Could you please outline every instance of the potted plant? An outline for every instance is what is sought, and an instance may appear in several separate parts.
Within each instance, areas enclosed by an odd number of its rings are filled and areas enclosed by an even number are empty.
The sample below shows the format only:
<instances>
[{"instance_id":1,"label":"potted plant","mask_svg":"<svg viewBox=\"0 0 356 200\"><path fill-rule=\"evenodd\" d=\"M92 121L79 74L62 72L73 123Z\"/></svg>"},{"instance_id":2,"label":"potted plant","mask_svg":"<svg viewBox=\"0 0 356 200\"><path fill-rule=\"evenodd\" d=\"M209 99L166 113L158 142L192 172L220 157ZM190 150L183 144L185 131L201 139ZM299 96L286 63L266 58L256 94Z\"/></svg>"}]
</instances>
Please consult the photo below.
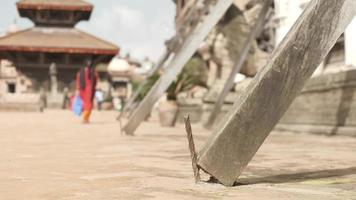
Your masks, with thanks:
<instances>
[{"instance_id":1,"label":"potted plant","mask_svg":"<svg viewBox=\"0 0 356 200\"><path fill-rule=\"evenodd\" d=\"M138 102L141 102L151 89L160 77L160 73L158 72L148 77L146 81L142 87L141 89L140 86L141 82L137 81L132 81L131 83L133 87L134 92L135 91L139 89L140 89L140 91L137 96L135 100L134 101L133 107L134 107L138 106ZM146 118L147 121L150 116L149 114Z\"/></svg>"},{"instance_id":2,"label":"potted plant","mask_svg":"<svg viewBox=\"0 0 356 200\"><path fill-rule=\"evenodd\" d=\"M177 97L179 93L185 92L190 90L196 86L202 86L206 87L207 75L207 68L203 60L198 56L194 56L187 64L174 82L170 86L167 91L166 101L159 102L159 116L161 125L167 127L174 127L177 120L177 114L179 108L177 102Z\"/></svg>"},{"instance_id":3,"label":"potted plant","mask_svg":"<svg viewBox=\"0 0 356 200\"><path fill-rule=\"evenodd\" d=\"M206 87L207 77L207 67L202 58L198 56L194 56L187 64L182 71L175 81L171 84L167 91L166 100L159 103L159 117L161 125L167 127L171 127L175 125L178 111L177 96L182 92L188 91L196 86L202 86ZM160 77L160 73L158 72L150 76L138 95L137 100L142 100L147 94ZM138 88L139 83L132 82L134 90Z\"/></svg>"}]
</instances>

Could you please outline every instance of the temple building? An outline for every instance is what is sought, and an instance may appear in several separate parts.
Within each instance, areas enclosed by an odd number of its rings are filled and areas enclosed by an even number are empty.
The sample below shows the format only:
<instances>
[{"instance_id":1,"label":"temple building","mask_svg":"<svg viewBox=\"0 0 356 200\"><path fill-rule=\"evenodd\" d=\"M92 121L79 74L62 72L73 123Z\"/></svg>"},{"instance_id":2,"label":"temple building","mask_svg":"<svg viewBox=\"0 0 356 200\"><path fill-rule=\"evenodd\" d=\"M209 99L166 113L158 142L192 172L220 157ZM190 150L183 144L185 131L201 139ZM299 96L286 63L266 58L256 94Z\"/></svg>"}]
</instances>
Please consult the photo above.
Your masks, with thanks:
<instances>
[{"instance_id":1,"label":"temple building","mask_svg":"<svg viewBox=\"0 0 356 200\"><path fill-rule=\"evenodd\" d=\"M296 99L277 127L281 130L327 134L334 134L355 135L356 131L356 89L355 85L356 79L356 19L354 19L332 49L324 61L318 68L311 79L305 86L301 94ZM261 1L249 0L236 0L223 18L213 30L198 51L208 64L209 74L208 91L200 101L188 101L195 102L194 106L181 105L185 111L184 115L189 114L196 121L204 121L209 114L230 72L239 53L238 49L245 39L251 26L252 27L261 7ZM221 114L227 113L240 94L244 92L246 87L254 76L265 64L273 50L283 39L308 4L310 0L274 0L260 36L256 40L243 68L240 73L236 75L236 86L226 98ZM181 28L181 24L198 0L176 0L177 10L176 24L177 29Z\"/></svg>"},{"instance_id":2,"label":"temple building","mask_svg":"<svg viewBox=\"0 0 356 200\"><path fill-rule=\"evenodd\" d=\"M222 90L239 55L242 51L242 46L250 33L252 25L257 18L261 5L248 0L235 0L221 20L210 33L197 52L204 61L204 63L208 68L208 92L203 92L205 90L197 91L197 94L192 94L197 98L177 100L180 107L179 119L188 114L193 122L201 121L205 122L210 114L218 96ZM237 76L237 80L246 77L253 77L265 64L269 55L274 48L275 44L275 37L273 25L273 6L271 6L264 24L263 31L253 44L247 60L241 70L241 74ZM177 33L182 32L190 32L186 30L182 31L182 22L186 20L187 16L192 16L188 13L196 6L197 7L205 1L193 0L176 0L177 11L176 16L176 25ZM222 107L223 112L227 112L232 104L237 94L235 92L231 92L226 101L226 106ZM199 20L197 19L190 19L193 21Z\"/></svg>"},{"instance_id":3,"label":"temple building","mask_svg":"<svg viewBox=\"0 0 356 200\"><path fill-rule=\"evenodd\" d=\"M65 88L74 88L75 75L79 68L85 66L87 61L90 60L95 64L102 63L108 63L119 52L119 48L115 45L96 37L75 28L76 23L85 20L89 20L93 9L93 5L83 0L22 0L16 3L20 16L30 19L34 23L34 27L8 34L0 39L0 59L11 61L16 68L17 73L27 79L31 80L31 84L27 85L26 91L21 93L37 93L42 90L48 91L52 88L60 93ZM56 76L56 83L52 83L49 73L51 64L53 68L51 76ZM17 86L16 84L14 93L18 93L16 90Z\"/></svg>"}]
</instances>

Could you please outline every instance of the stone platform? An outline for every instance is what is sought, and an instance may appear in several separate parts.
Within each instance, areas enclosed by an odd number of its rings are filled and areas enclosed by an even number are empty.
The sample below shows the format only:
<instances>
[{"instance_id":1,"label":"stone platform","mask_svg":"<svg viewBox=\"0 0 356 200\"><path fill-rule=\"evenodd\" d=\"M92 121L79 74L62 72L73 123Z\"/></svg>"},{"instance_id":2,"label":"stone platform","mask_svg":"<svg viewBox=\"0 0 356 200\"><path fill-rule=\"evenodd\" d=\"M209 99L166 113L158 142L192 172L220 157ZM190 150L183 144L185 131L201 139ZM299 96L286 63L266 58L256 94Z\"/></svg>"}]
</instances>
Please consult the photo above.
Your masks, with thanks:
<instances>
[{"instance_id":1,"label":"stone platform","mask_svg":"<svg viewBox=\"0 0 356 200\"><path fill-rule=\"evenodd\" d=\"M7 94L5 95L0 95L0 111L13 112L39 112L41 108L40 95L36 94L20 94L22 95L16 94Z\"/></svg>"},{"instance_id":2,"label":"stone platform","mask_svg":"<svg viewBox=\"0 0 356 200\"><path fill-rule=\"evenodd\" d=\"M296 98L294 102L282 119L276 129L282 130L300 132L305 132L334 135L336 134L356 136L356 70L349 70L341 72L322 75L311 79L307 84L300 95Z\"/></svg>"},{"instance_id":3,"label":"stone platform","mask_svg":"<svg viewBox=\"0 0 356 200\"><path fill-rule=\"evenodd\" d=\"M295 100L276 128L276 130L284 131L312 133L317 134L332 135L339 134L337 135L356 136L356 69L352 69L339 72L329 73L315 77L309 80L302 92ZM230 93L225 100L225 103L219 116L216 124L222 119L232 106L235 101L239 98L239 94L243 92L250 80L244 81L236 86L235 91ZM206 121L214 105L216 97L210 96L206 96L203 108L202 122Z\"/></svg>"}]
</instances>

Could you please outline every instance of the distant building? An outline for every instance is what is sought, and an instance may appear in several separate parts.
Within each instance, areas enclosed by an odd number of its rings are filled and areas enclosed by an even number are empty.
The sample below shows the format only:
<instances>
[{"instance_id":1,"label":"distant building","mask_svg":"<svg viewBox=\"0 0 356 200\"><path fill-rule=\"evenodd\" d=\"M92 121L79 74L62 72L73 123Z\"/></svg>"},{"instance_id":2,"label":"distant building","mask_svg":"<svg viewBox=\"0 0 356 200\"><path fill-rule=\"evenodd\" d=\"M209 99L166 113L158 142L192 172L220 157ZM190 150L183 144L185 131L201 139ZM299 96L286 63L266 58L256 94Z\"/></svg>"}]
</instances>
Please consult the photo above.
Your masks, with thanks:
<instances>
[{"instance_id":1,"label":"distant building","mask_svg":"<svg viewBox=\"0 0 356 200\"><path fill-rule=\"evenodd\" d=\"M128 56L124 58L120 57L115 57L108 66L107 70L110 76L113 91L113 97L118 97L124 100L131 96L133 88L132 83L135 82L140 82L147 77L148 72L152 69L153 63L147 58L142 62L133 59Z\"/></svg>"},{"instance_id":2,"label":"distant building","mask_svg":"<svg viewBox=\"0 0 356 200\"><path fill-rule=\"evenodd\" d=\"M240 20L246 21L251 27L253 24L253 20L257 15L259 10L257 5L260 1L252 0L236 0L216 27L222 27L221 29L215 28L205 42L211 47L206 47L199 53L211 54L202 56L207 57L215 63L209 66L217 65L219 69L213 69L216 67L211 67L211 71L216 71L215 74L220 75L229 74L230 63L235 60L227 57L223 57L219 55L221 51L225 49L229 50L230 44L224 46L220 49L219 39L237 41L239 40L238 34L230 36L227 29L244 32L236 29L236 27L243 27L243 23L237 23L232 19L237 17L237 13L243 11L243 19ZM310 0L274 0L271 10L270 20L266 22L264 30L257 40L259 49L257 51L261 50L270 54L274 47L278 45L282 40L296 21ZM339 39L334 47L318 71L331 72L342 70L350 66L356 66L356 18ZM197 0L173 0L176 4L176 24L177 32L182 26L182 22L189 16L188 13L199 2L204 2ZM256 72L252 64L248 67L242 69L242 73L248 76L253 76ZM253 62L258 63L260 59L256 58ZM237 54L231 51L226 54ZM209 44L211 40L216 44ZM214 48L220 50L214 52ZM259 63L257 68L262 67ZM228 27L230 23L232 26Z\"/></svg>"},{"instance_id":3,"label":"distant building","mask_svg":"<svg viewBox=\"0 0 356 200\"><path fill-rule=\"evenodd\" d=\"M261 5L256 3L256 1L242 0L235 0L219 22L210 33L197 52L197 53L204 61L208 69L208 91L202 94L204 90L196 91L197 95L192 95L198 97L190 100L184 100L184 104L180 104L180 110L189 110L189 112L180 114L183 116L189 113L195 113L191 119L193 121L205 121L208 117L234 66L242 50L243 46L258 15ZM244 74L244 77L253 77L265 64L271 51L274 49L275 43L274 27L272 27L273 15L273 5L271 5L266 18L263 29L258 37L254 42L240 73ZM198 0L176 0L177 11L176 16L176 27L178 35L191 32L188 30L181 30L192 28L189 26L185 26L182 24L190 24L199 20L200 15L194 15L199 8L205 6L206 1ZM228 111L233 102L226 101L226 106L222 107L224 112ZM240 75L235 79L240 81ZM233 91L229 96L234 96Z\"/></svg>"},{"instance_id":4,"label":"distant building","mask_svg":"<svg viewBox=\"0 0 356 200\"><path fill-rule=\"evenodd\" d=\"M89 20L94 6L82 0L21 0L16 5L21 17L29 18L35 25L35 27L13 33L14 28L5 36L0 38L0 59L5 59L11 61L16 68L17 73L22 75L32 82L27 87L26 93L38 93L42 88L47 91L50 87L49 68L51 64L55 64L59 93L66 87L73 88L75 81L75 75L79 68L85 66L87 60L91 60L96 63L108 63L119 52L119 48L115 45L79 30L73 27L82 20ZM15 89L15 93L21 92ZM16 83L15 88L18 88Z\"/></svg>"},{"instance_id":5,"label":"distant building","mask_svg":"<svg viewBox=\"0 0 356 200\"><path fill-rule=\"evenodd\" d=\"M280 121L279 128L283 130L292 130L298 132L305 132L335 134L355 135L356 113L354 109L356 105L356 89L355 85L356 79L356 19L354 19L345 32L338 40L324 61L315 72L314 77L306 84L302 93L295 100L289 110ZM209 91L203 98L204 105L193 109L192 106L185 106L190 109L184 115L188 113L196 119L204 119L208 116L229 75L239 53L233 49L246 40L241 40L246 32L254 23L254 19L258 14L261 1L253 0L236 0L219 23L212 31L198 52L207 62L209 66ZM251 78L264 66L274 48L281 42L308 4L310 0L274 0L269 12L269 17L264 24L265 26L261 34L258 38L241 72L248 78L238 83L226 98L221 114L228 112L233 104L249 84ZM181 23L198 0L176 0L177 8L176 27L181 28ZM203 110L203 116L200 115Z\"/></svg>"},{"instance_id":6,"label":"distant building","mask_svg":"<svg viewBox=\"0 0 356 200\"><path fill-rule=\"evenodd\" d=\"M132 65L130 63L127 59L115 57L111 62L108 67L108 73L110 74L112 87L112 93L113 97L122 98L126 99L127 97L131 95L132 88L131 85L131 79L133 75L134 69L135 67Z\"/></svg>"}]
</instances>

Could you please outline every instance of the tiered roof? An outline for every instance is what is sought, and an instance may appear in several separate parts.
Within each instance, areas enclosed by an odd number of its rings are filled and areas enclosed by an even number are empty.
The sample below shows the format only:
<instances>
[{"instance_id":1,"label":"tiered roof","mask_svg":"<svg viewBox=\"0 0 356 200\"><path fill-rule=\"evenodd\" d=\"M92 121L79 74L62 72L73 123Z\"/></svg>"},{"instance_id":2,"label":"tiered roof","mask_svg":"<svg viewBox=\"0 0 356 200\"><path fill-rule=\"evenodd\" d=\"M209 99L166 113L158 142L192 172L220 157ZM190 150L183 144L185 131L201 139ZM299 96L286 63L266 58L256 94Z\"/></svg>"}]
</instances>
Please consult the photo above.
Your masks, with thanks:
<instances>
[{"instance_id":1,"label":"tiered roof","mask_svg":"<svg viewBox=\"0 0 356 200\"><path fill-rule=\"evenodd\" d=\"M92 11L93 7L93 5L83 0L22 0L17 3L17 8L19 9L23 9L48 10L61 10L80 11Z\"/></svg>"},{"instance_id":2,"label":"tiered roof","mask_svg":"<svg viewBox=\"0 0 356 200\"><path fill-rule=\"evenodd\" d=\"M16 52L51 53L61 53L85 55L92 55L103 56L107 58L113 58L119 51L119 47L89 34L74 28L75 24L82 20L89 20L93 5L83 0L22 0L16 3L21 16L31 19L34 23L35 27L14 33L8 35L4 37L0 37L0 52Z\"/></svg>"},{"instance_id":3,"label":"tiered roof","mask_svg":"<svg viewBox=\"0 0 356 200\"><path fill-rule=\"evenodd\" d=\"M9 35L0 39L0 51L15 51L38 52L63 53L97 54L112 55L116 55L119 50L117 46L74 28L53 28L35 27Z\"/></svg>"}]
</instances>

